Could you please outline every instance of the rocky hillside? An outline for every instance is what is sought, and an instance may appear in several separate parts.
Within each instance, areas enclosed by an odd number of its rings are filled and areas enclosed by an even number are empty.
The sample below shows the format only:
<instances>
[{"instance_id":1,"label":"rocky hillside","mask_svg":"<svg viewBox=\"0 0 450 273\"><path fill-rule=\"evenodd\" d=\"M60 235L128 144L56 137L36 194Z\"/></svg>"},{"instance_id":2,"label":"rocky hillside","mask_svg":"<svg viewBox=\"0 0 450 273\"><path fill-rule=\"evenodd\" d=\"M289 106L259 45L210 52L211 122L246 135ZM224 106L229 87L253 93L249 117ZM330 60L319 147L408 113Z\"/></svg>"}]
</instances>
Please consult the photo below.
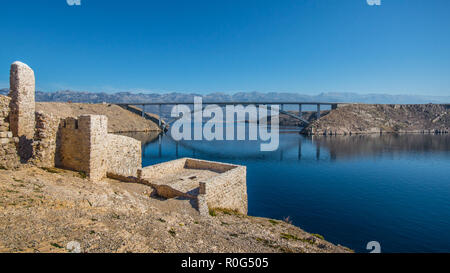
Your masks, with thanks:
<instances>
[{"instance_id":1,"label":"rocky hillside","mask_svg":"<svg viewBox=\"0 0 450 273\"><path fill-rule=\"evenodd\" d=\"M338 135L384 133L433 133L438 132L445 133L450 131L450 105L425 104L417 105L389 105L367 104L349 104L332 111L328 115L324 116L307 126L301 133L315 135L325 135L334 134Z\"/></svg>"},{"instance_id":2,"label":"rocky hillside","mask_svg":"<svg viewBox=\"0 0 450 273\"><path fill-rule=\"evenodd\" d=\"M60 118L71 117L76 117L85 114L89 114L106 115L108 118L108 130L110 133L138 131L140 132L147 131L160 131L157 123L147 120L116 105L106 104L69 103L58 103L40 102L36 104L36 111L42 111L46 113L50 113L55 116Z\"/></svg>"},{"instance_id":3,"label":"rocky hillside","mask_svg":"<svg viewBox=\"0 0 450 273\"><path fill-rule=\"evenodd\" d=\"M303 127L305 124L303 122L288 115L282 114L280 114L279 119L279 125L282 126L290 126ZM317 111L303 111L302 114L302 118L309 122L314 122L317 118ZM322 111L321 112L321 117L325 116L325 115L329 114L330 110L324 110ZM288 111L291 113L298 116L299 111Z\"/></svg>"},{"instance_id":4,"label":"rocky hillside","mask_svg":"<svg viewBox=\"0 0 450 273\"><path fill-rule=\"evenodd\" d=\"M350 252L347 248L336 246L326 241L319 235L310 234L288 223L278 220L240 215L231 211L217 210L211 212L211 216L201 217L188 200L182 199L161 200L152 194L152 188L141 184L125 183L107 179L95 183L87 181L82 174L58 169L41 169L33 167L12 171L0 170L0 252L67 252L71 250L69 242L75 241L79 244L81 252L230 252Z\"/></svg>"}]
</instances>

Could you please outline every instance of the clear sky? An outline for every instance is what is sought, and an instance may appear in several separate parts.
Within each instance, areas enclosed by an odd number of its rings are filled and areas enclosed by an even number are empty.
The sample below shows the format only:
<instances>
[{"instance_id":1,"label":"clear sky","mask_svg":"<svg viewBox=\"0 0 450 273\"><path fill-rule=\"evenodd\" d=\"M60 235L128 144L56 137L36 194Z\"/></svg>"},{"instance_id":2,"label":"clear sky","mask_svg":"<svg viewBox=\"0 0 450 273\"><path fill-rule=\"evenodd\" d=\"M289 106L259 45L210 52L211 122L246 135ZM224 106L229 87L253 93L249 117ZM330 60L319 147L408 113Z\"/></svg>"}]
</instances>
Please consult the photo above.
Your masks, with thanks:
<instances>
[{"instance_id":1,"label":"clear sky","mask_svg":"<svg viewBox=\"0 0 450 273\"><path fill-rule=\"evenodd\" d=\"M252 91L269 92L274 91L313 94L324 92L339 92L450 95L450 0L382 0L381 6L369 6L365 0L160 0L81 0L81 6L69 6L65 0L15 0L1 1L0 30L0 88L9 87L9 65L17 60L27 63L35 70L38 90L51 91L66 89L92 91L194 92L198 93Z\"/></svg>"}]
</instances>

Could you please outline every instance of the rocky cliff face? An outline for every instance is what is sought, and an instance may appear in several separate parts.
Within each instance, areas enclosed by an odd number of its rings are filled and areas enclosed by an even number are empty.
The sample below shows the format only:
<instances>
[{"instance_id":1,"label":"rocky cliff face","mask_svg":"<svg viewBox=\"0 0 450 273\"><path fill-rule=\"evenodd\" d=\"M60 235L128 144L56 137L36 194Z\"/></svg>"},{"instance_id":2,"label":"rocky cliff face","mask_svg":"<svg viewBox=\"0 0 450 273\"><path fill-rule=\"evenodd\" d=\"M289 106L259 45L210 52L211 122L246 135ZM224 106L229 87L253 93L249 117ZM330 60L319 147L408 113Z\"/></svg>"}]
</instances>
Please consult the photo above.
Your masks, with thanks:
<instances>
[{"instance_id":1,"label":"rocky cliff face","mask_svg":"<svg viewBox=\"0 0 450 273\"><path fill-rule=\"evenodd\" d=\"M429 104L401 105L356 104L350 104L331 111L329 114L312 123L303 129L302 133L312 135L337 135L387 133L448 133L450 126L450 105Z\"/></svg>"}]
</instances>

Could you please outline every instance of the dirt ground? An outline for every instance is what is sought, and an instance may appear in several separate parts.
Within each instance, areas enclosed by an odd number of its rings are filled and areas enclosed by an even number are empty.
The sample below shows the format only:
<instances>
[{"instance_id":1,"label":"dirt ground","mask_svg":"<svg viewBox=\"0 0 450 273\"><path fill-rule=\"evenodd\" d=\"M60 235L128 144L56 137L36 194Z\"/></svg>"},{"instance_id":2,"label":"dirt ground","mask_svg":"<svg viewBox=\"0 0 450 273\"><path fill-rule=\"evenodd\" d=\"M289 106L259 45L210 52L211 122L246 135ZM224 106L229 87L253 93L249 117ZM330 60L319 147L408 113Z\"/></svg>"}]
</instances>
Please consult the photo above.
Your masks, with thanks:
<instances>
[{"instance_id":1,"label":"dirt ground","mask_svg":"<svg viewBox=\"0 0 450 273\"><path fill-rule=\"evenodd\" d=\"M322 239L320 235L310 234L284 221L242 215L226 210L212 210L209 217L200 217L190 199L162 199L155 196L152 188L141 184L125 183L107 179L94 183L87 180L80 173L57 169L42 169L34 167L24 167L18 170L0 170L0 252L69 252L68 243L74 241L78 243L82 252L255 252L350 252L347 248L336 246Z\"/></svg>"},{"instance_id":2,"label":"dirt ground","mask_svg":"<svg viewBox=\"0 0 450 273\"><path fill-rule=\"evenodd\" d=\"M110 133L127 132L159 131L160 130L157 124L152 121L147 120L116 105L110 104L98 104L76 103L67 103L45 102L36 102L36 111L42 111L46 113L50 113L57 117L63 118L68 117L76 117L80 115L87 114L106 115L108 118L108 130Z\"/></svg>"}]
</instances>

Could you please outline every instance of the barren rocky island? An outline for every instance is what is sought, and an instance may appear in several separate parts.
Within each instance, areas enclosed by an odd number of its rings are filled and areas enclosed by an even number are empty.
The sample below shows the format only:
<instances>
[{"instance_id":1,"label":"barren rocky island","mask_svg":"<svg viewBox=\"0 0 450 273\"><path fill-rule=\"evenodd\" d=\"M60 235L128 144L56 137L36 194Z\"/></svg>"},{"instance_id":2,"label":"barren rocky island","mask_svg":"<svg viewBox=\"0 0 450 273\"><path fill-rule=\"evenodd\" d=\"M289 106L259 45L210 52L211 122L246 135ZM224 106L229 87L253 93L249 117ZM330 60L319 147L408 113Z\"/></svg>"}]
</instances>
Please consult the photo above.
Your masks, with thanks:
<instances>
[{"instance_id":1,"label":"barren rocky island","mask_svg":"<svg viewBox=\"0 0 450 273\"><path fill-rule=\"evenodd\" d=\"M347 104L329 112L319 119L314 121L303 129L302 133L310 135L339 135L362 134L399 133L448 133L450 129L450 104L410 104L400 105L378 104Z\"/></svg>"}]
</instances>

